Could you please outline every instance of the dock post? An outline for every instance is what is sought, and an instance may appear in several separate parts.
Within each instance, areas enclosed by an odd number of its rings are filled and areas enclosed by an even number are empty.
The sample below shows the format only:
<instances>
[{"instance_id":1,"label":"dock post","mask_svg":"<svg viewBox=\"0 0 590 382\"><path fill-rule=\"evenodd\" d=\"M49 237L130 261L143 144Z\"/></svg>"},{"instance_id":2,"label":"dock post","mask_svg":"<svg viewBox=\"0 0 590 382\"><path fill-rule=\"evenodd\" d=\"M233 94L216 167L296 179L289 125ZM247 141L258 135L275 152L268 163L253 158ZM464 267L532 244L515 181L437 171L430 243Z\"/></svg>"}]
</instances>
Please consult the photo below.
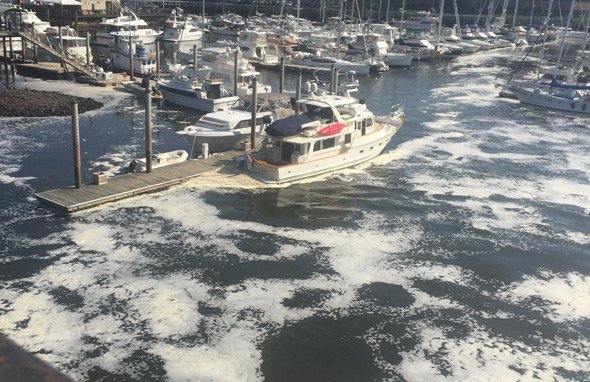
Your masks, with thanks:
<instances>
[{"instance_id":1,"label":"dock post","mask_svg":"<svg viewBox=\"0 0 590 382\"><path fill-rule=\"evenodd\" d=\"M38 64L38 50L37 45L34 44L33 47L33 59L35 64Z\"/></svg>"},{"instance_id":2,"label":"dock post","mask_svg":"<svg viewBox=\"0 0 590 382\"><path fill-rule=\"evenodd\" d=\"M335 73L336 71L335 66L336 65L332 64L330 70L330 93L333 94L335 93L335 87L336 89L335 82Z\"/></svg>"},{"instance_id":3,"label":"dock post","mask_svg":"<svg viewBox=\"0 0 590 382\"><path fill-rule=\"evenodd\" d=\"M91 32L87 31L86 36L86 65L89 66L90 66L91 62L90 57L91 48L90 50L90 33Z\"/></svg>"},{"instance_id":4,"label":"dock post","mask_svg":"<svg viewBox=\"0 0 590 382\"><path fill-rule=\"evenodd\" d=\"M6 88L10 87L9 86L9 76L8 61L7 57L6 38L2 37L3 52L4 76L5 74Z\"/></svg>"},{"instance_id":5,"label":"dock post","mask_svg":"<svg viewBox=\"0 0 590 382\"><path fill-rule=\"evenodd\" d=\"M280 59L280 69L279 88L279 93L282 94L283 94L284 90L284 83L285 67L284 56L281 56Z\"/></svg>"},{"instance_id":6,"label":"dock post","mask_svg":"<svg viewBox=\"0 0 590 382\"><path fill-rule=\"evenodd\" d=\"M63 36L62 25L58 26L58 32L59 42L59 46L61 51L64 52L63 45Z\"/></svg>"},{"instance_id":7,"label":"dock post","mask_svg":"<svg viewBox=\"0 0 590 382\"><path fill-rule=\"evenodd\" d=\"M22 43L22 47L21 56L22 54L21 60L24 65L26 63L27 45L26 41L24 40L22 40L21 45Z\"/></svg>"},{"instance_id":8,"label":"dock post","mask_svg":"<svg viewBox=\"0 0 590 382\"><path fill-rule=\"evenodd\" d=\"M71 105L71 119L73 142L74 164L74 170L75 188L80 190L81 186L81 165L80 142L79 124L78 107L78 103L74 101Z\"/></svg>"},{"instance_id":9,"label":"dock post","mask_svg":"<svg viewBox=\"0 0 590 382\"><path fill-rule=\"evenodd\" d=\"M296 85L296 101L300 101L301 95L302 77L302 73L301 69L299 70L298 79ZM297 102L296 107L296 112L299 113L300 104Z\"/></svg>"},{"instance_id":10,"label":"dock post","mask_svg":"<svg viewBox=\"0 0 590 382\"><path fill-rule=\"evenodd\" d=\"M234 80L233 95L236 96L238 95L238 49L240 48L236 48L234 52L234 70L233 72L234 76Z\"/></svg>"},{"instance_id":11,"label":"dock post","mask_svg":"<svg viewBox=\"0 0 590 382\"><path fill-rule=\"evenodd\" d=\"M254 149L255 146L257 118L257 78L253 75L251 80L252 88L252 101L251 106L252 110L251 119L251 149Z\"/></svg>"},{"instance_id":12,"label":"dock post","mask_svg":"<svg viewBox=\"0 0 590 382\"><path fill-rule=\"evenodd\" d=\"M195 77L197 77L197 45L193 45L193 68Z\"/></svg>"},{"instance_id":13,"label":"dock post","mask_svg":"<svg viewBox=\"0 0 590 382\"><path fill-rule=\"evenodd\" d=\"M161 71L160 64L160 49L159 40L156 40L155 46L156 52L156 79L159 80L160 78L160 69Z\"/></svg>"},{"instance_id":14,"label":"dock post","mask_svg":"<svg viewBox=\"0 0 590 382\"><path fill-rule=\"evenodd\" d=\"M12 81L12 85L14 89L15 86L15 79L16 69L14 61L14 53L13 48L12 37L9 37L9 43L10 55L9 53L10 61L10 66Z\"/></svg>"},{"instance_id":15,"label":"dock post","mask_svg":"<svg viewBox=\"0 0 590 382\"><path fill-rule=\"evenodd\" d=\"M129 35L128 50L129 57L130 71L130 80L133 81L135 80L134 73L133 51L133 47L131 35Z\"/></svg>"},{"instance_id":16,"label":"dock post","mask_svg":"<svg viewBox=\"0 0 590 382\"><path fill-rule=\"evenodd\" d=\"M152 171L152 131L151 108L151 91L147 87L145 95L145 122L146 144L146 172L149 173Z\"/></svg>"}]
</instances>

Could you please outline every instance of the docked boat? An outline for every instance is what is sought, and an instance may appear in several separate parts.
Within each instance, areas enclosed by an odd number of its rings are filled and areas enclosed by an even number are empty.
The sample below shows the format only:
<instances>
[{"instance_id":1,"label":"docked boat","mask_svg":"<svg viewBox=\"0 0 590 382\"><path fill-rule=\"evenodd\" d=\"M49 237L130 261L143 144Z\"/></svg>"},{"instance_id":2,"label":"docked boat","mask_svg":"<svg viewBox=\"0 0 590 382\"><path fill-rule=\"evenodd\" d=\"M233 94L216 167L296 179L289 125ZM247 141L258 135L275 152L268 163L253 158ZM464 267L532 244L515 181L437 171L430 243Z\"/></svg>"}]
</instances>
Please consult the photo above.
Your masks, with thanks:
<instances>
[{"instance_id":1,"label":"docked boat","mask_svg":"<svg viewBox=\"0 0 590 382\"><path fill-rule=\"evenodd\" d=\"M180 106L206 113L227 110L239 100L238 96L229 95L228 91L222 86L222 81L217 79L203 81L199 79L198 71L190 67L185 67L183 71L177 74L171 79L157 81L156 89L161 93L165 101ZM208 67L204 70L210 70Z\"/></svg>"},{"instance_id":2,"label":"docked boat","mask_svg":"<svg viewBox=\"0 0 590 382\"><path fill-rule=\"evenodd\" d=\"M536 84L530 87L522 86L513 86L509 89L519 100L522 103L543 108L590 115L590 86L582 85L575 85L563 84L553 79L548 90Z\"/></svg>"},{"instance_id":3,"label":"docked boat","mask_svg":"<svg viewBox=\"0 0 590 382\"><path fill-rule=\"evenodd\" d=\"M267 183L284 183L357 165L380 154L397 131L402 127L404 119L403 112L399 111L384 117L376 117L367 109L366 105L351 97L332 95L325 95L300 101L301 113L274 122L265 130L267 137L261 150L250 155L251 163L251 175Z\"/></svg>"},{"instance_id":4,"label":"docked boat","mask_svg":"<svg viewBox=\"0 0 590 382\"><path fill-rule=\"evenodd\" d=\"M116 37L128 40L129 38L140 43L145 46L154 44L156 40L161 33L156 31L149 27L145 20L139 18L130 9L123 8L118 17L106 19L100 23L101 30L96 32L95 39L92 44L97 50L99 54L108 55L111 49L116 48L117 44Z\"/></svg>"},{"instance_id":5,"label":"docked boat","mask_svg":"<svg viewBox=\"0 0 590 382\"><path fill-rule=\"evenodd\" d=\"M74 56L80 60L86 60L87 54L90 62L93 61L91 52L86 49L86 38L78 36L77 32L73 28L65 26L60 27L51 27L46 29L46 34L49 41L52 46L61 50L70 56Z\"/></svg>"},{"instance_id":6,"label":"docked boat","mask_svg":"<svg viewBox=\"0 0 590 382\"><path fill-rule=\"evenodd\" d=\"M153 154L151 160L152 166L151 164L152 169L153 169L170 165L183 162L187 160L189 155L185 150L175 150L173 151ZM146 158L138 158L131 161L128 168L129 172L138 172L145 171L147 167Z\"/></svg>"},{"instance_id":7,"label":"docked boat","mask_svg":"<svg viewBox=\"0 0 590 382\"><path fill-rule=\"evenodd\" d=\"M121 38L117 38L117 43L116 48L112 49L110 55L110 64L113 71L123 71L129 73L133 70L133 73L142 76L148 76L155 73L157 68L156 55L151 53L148 53L145 46L133 40L130 47L129 41ZM131 61L134 69L131 69ZM130 61L130 55L132 56Z\"/></svg>"},{"instance_id":8,"label":"docked boat","mask_svg":"<svg viewBox=\"0 0 590 382\"><path fill-rule=\"evenodd\" d=\"M242 141L249 140L251 132L251 125L252 117L250 111L234 109L224 111L209 113L203 116L193 125L188 126L176 133L185 136L191 147L191 152L200 152L204 143L207 143L210 152L221 152L240 149ZM257 135L261 134L266 126L271 120L272 113L268 112L257 113L256 126L255 130Z\"/></svg>"},{"instance_id":9,"label":"docked boat","mask_svg":"<svg viewBox=\"0 0 590 382\"><path fill-rule=\"evenodd\" d=\"M164 28L164 32L162 38L163 44L169 44L177 47L192 47L196 45L198 49L202 48L203 36L203 27L197 25L197 20L187 15L183 15L183 11L180 7L173 10L170 17L165 21Z\"/></svg>"}]
</instances>

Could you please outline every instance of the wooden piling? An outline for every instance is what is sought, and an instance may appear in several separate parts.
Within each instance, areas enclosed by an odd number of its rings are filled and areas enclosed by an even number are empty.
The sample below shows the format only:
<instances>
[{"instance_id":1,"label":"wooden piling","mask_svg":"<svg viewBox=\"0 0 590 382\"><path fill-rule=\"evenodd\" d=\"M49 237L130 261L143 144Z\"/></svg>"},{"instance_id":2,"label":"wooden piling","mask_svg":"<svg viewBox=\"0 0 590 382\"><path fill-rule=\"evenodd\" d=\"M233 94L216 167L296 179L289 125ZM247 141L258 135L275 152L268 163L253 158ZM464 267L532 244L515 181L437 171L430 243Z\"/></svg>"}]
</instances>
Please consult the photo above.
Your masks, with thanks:
<instances>
[{"instance_id":1,"label":"wooden piling","mask_svg":"<svg viewBox=\"0 0 590 382\"><path fill-rule=\"evenodd\" d=\"M90 66L91 62L90 55L91 51L90 46L90 32L87 31L86 36L86 65L89 66Z\"/></svg>"},{"instance_id":2,"label":"wooden piling","mask_svg":"<svg viewBox=\"0 0 590 382\"><path fill-rule=\"evenodd\" d=\"M9 86L9 76L8 59L6 43L6 38L2 36L3 53L4 63L4 72L6 84L6 88L10 87Z\"/></svg>"},{"instance_id":3,"label":"wooden piling","mask_svg":"<svg viewBox=\"0 0 590 382\"><path fill-rule=\"evenodd\" d=\"M285 68L285 63L284 56L281 56L280 59L280 69L279 88L279 93L282 94L283 94L284 90Z\"/></svg>"},{"instance_id":4,"label":"wooden piling","mask_svg":"<svg viewBox=\"0 0 590 382\"><path fill-rule=\"evenodd\" d=\"M75 188L80 189L82 185L81 168L80 138L79 129L78 103L75 102L71 104L71 119L72 131L73 143L74 165L74 172Z\"/></svg>"},{"instance_id":5,"label":"wooden piling","mask_svg":"<svg viewBox=\"0 0 590 382\"><path fill-rule=\"evenodd\" d=\"M197 76L197 45L193 45L193 64L194 74L196 78Z\"/></svg>"},{"instance_id":6,"label":"wooden piling","mask_svg":"<svg viewBox=\"0 0 590 382\"><path fill-rule=\"evenodd\" d=\"M303 71L299 70L298 79L296 85L296 101L299 101L301 99L301 95L302 77L302 72ZM296 110L298 114L299 112L300 106L299 102L297 102L296 105Z\"/></svg>"},{"instance_id":7,"label":"wooden piling","mask_svg":"<svg viewBox=\"0 0 590 382\"><path fill-rule=\"evenodd\" d=\"M133 53L133 45L131 35L129 35L128 50L129 55L130 73L130 80L133 81L135 80L134 72Z\"/></svg>"},{"instance_id":8,"label":"wooden piling","mask_svg":"<svg viewBox=\"0 0 590 382\"><path fill-rule=\"evenodd\" d=\"M155 44L156 54L156 79L160 80L160 69L161 71L160 62L161 58L160 57L160 49L159 40L156 40L156 46Z\"/></svg>"},{"instance_id":9,"label":"wooden piling","mask_svg":"<svg viewBox=\"0 0 590 382\"><path fill-rule=\"evenodd\" d=\"M233 95L236 96L238 95L238 49L240 48L236 48L234 52L234 90Z\"/></svg>"},{"instance_id":10,"label":"wooden piling","mask_svg":"<svg viewBox=\"0 0 590 382\"><path fill-rule=\"evenodd\" d=\"M251 134L250 145L251 149L254 149L255 145L256 134L257 104L257 78L253 75L251 80L252 90L252 95L251 112L252 110L251 119Z\"/></svg>"},{"instance_id":11,"label":"wooden piling","mask_svg":"<svg viewBox=\"0 0 590 382\"><path fill-rule=\"evenodd\" d=\"M151 92L148 86L145 95L145 122L146 144L146 172L151 174L152 170L152 131L151 108Z\"/></svg>"}]
</instances>

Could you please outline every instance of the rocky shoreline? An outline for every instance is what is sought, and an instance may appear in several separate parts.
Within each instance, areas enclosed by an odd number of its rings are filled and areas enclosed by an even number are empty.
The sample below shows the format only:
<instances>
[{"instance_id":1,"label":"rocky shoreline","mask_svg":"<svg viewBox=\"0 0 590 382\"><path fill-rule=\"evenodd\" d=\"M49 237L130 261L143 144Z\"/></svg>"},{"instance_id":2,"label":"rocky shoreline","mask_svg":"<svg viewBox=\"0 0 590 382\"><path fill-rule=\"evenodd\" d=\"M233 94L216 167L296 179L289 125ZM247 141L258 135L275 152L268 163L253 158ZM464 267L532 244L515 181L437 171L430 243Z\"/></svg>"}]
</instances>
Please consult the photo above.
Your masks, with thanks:
<instances>
[{"instance_id":1,"label":"rocky shoreline","mask_svg":"<svg viewBox=\"0 0 590 382\"><path fill-rule=\"evenodd\" d=\"M85 98L68 95L62 93L50 91L41 91L26 89L12 89L0 91L0 117L35 117L58 116L66 116L71 114L71 104L78 101L78 105L79 114L102 107L104 104L91 98Z\"/></svg>"}]
</instances>

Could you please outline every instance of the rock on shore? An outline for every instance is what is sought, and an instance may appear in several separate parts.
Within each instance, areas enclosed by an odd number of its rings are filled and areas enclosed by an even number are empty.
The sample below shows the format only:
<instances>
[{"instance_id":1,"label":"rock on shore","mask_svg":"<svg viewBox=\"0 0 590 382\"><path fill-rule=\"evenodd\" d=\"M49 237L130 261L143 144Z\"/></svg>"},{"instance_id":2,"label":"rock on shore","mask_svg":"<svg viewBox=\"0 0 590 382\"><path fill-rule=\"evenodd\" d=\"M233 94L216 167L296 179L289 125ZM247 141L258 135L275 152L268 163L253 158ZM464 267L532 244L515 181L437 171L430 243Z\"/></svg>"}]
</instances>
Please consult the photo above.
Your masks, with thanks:
<instances>
[{"instance_id":1,"label":"rock on shore","mask_svg":"<svg viewBox=\"0 0 590 382\"><path fill-rule=\"evenodd\" d=\"M77 97L56 92L31 90L27 89L17 89L15 90L4 90L0 91L0 116L5 117L34 117L57 116L65 116L70 115L71 105L74 101L79 103L78 109L80 113L99 108L103 106L102 103L90 98L85 98Z\"/></svg>"}]
</instances>

